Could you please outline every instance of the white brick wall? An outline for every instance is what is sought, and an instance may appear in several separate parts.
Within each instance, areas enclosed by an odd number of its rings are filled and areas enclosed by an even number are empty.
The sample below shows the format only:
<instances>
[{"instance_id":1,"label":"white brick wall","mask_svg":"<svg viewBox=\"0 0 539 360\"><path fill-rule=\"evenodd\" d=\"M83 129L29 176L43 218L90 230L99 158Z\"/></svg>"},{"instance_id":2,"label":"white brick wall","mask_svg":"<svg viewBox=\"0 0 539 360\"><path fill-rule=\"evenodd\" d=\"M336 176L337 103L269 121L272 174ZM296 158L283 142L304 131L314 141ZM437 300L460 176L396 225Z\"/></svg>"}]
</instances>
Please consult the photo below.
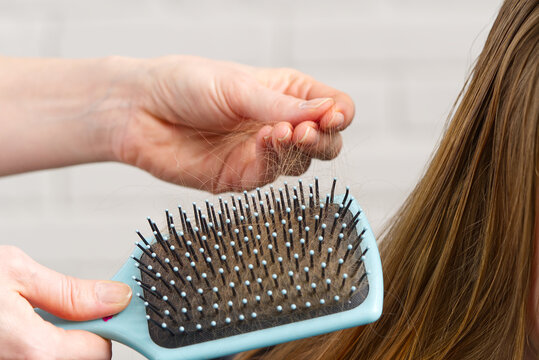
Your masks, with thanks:
<instances>
[{"instance_id":1,"label":"white brick wall","mask_svg":"<svg viewBox=\"0 0 539 360\"><path fill-rule=\"evenodd\" d=\"M340 157L332 162L314 162L305 179L317 174L331 174L350 184L377 231L398 207L420 175L441 133L445 119L472 63L480 50L501 0L455 1L400 0L324 1L318 0L284 1L257 1L237 0L221 1L129 0L106 1L32 0L18 1L0 0L0 54L15 56L95 57L115 54L127 56L150 57L173 53L184 53L242 62L254 65L295 67L351 95L358 108L354 124L344 133L345 146ZM206 198L206 194L164 183L136 169L121 164L93 164L8 177L0 179L0 244L16 244L45 265L72 275L89 278L109 278L130 253L136 227L145 228L145 216L161 217L162 209ZM115 345L115 359L141 358L137 354L124 347Z\"/></svg>"}]
</instances>

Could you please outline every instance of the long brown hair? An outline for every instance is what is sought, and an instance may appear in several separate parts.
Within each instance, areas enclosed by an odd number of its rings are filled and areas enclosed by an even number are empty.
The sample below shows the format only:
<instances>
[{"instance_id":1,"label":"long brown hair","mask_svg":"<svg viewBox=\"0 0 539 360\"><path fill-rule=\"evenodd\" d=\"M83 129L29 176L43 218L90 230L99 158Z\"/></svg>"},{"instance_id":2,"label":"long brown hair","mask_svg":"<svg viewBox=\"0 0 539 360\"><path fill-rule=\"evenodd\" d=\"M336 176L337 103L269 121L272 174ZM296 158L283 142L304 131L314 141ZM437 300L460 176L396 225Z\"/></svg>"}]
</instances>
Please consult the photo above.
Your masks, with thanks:
<instances>
[{"instance_id":1,"label":"long brown hair","mask_svg":"<svg viewBox=\"0 0 539 360\"><path fill-rule=\"evenodd\" d=\"M526 304L534 246L535 206L539 151L539 68L539 10L537 0L522 1L508 0L502 6L467 84L461 95L446 132L423 177L383 234L381 245L385 286L385 302L382 318L373 324L241 354L236 359L296 359L300 360L349 359L523 359L526 342Z\"/></svg>"}]
</instances>

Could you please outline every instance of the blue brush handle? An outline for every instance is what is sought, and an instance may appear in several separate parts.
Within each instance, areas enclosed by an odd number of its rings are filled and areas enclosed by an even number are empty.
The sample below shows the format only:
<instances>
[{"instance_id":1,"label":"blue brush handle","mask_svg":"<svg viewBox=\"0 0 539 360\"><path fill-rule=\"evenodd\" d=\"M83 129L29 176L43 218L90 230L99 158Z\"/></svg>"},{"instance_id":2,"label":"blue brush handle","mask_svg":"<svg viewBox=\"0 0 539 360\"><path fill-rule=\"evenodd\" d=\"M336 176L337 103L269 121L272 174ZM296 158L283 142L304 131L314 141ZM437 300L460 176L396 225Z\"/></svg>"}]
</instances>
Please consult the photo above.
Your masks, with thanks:
<instances>
[{"instance_id":1,"label":"blue brush handle","mask_svg":"<svg viewBox=\"0 0 539 360\"><path fill-rule=\"evenodd\" d=\"M143 302L134 296L127 308L120 313L108 318L86 321L77 322L65 320L57 317L40 309L35 310L43 319L67 330L85 330L96 334L108 339L118 341L151 358L151 353L148 352L148 342L152 340L149 338L147 321L145 317L146 311ZM123 266L111 280L118 281L128 284L131 288L133 293L141 292L141 290L132 279L132 275L140 278L140 271L135 267L131 261L127 261Z\"/></svg>"},{"instance_id":2,"label":"blue brush handle","mask_svg":"<svg viewBox=\"0 0 539 360\"><path fill-rule=\"evenodd\" d=\"M363 303L350 310L288 324L196 344L174 349L163 348L155 344L150 338L147 321L145 317L146 311L142 301L135 296L125 310L106 321L102 319L82 322L73 322L61 319L41 310L36 310L44 319L67 330L74 329L86 330L106 338L120 342L134 349L150 359L175 360L175 359L190 360L206 359L233 354L239 352L318 335L347 328L366 324L377 320L381 316L383 299L383 282L381 262L376 242L371 228L363 212L359 216L357 227L358 232L366 229L361 246L362 252L368 247L364 262L369 284L369 292ZM126 283L132 288L134 294L142 292L131 276L140 277L140 270L134 266L133 261L127 261L119 271L112 279ZM354 199L349 209L353 214L361 210L358 203ZM142 251L136 247L133 254L137 259L141 256ZM336 196L335 200L336 204L342 201L342 196Z\"/></svg>"}]
</instances>

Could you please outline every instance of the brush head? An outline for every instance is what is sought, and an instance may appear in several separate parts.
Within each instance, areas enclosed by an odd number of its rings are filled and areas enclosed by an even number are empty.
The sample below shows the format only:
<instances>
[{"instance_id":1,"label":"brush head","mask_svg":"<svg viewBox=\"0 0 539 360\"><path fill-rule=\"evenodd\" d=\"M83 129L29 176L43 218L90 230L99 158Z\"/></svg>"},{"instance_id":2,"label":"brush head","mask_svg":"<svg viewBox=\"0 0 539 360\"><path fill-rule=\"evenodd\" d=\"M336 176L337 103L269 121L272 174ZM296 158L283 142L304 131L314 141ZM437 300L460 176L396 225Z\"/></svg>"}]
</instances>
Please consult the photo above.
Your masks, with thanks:
<instances>
[{"instance_id":1,"label":"brush head","mask_svg":"<svg viewBox=\"0 0 539 360\"><path fill-rule=\"evenodd\" d=\"M137 230L141 242L137 243L143 254L134 261L141 274L140 278L134 278L140 289L137 295L145 305L150 337L157 345L168 348L181 347L324 316L352 309L362 304L370 291L364 260L370 248L360 246L366 230L360 219L360 211L354 213L350 210L353 200L349 195L349 188L338 200L334 197L336 182L334 178L330 192L323 200L320 196L318 178L305 190L301 179L296 186L290 187L286 184L277 190L270 186L267 191L245 192L239 196L232 195L229 202L220 198L218 207L206 201L204 211L195 204L190 218L180 205L177 220L166 210L166 229L162 231L148 218L153 240L149 241Z\"/></svg>"}]
</instances>

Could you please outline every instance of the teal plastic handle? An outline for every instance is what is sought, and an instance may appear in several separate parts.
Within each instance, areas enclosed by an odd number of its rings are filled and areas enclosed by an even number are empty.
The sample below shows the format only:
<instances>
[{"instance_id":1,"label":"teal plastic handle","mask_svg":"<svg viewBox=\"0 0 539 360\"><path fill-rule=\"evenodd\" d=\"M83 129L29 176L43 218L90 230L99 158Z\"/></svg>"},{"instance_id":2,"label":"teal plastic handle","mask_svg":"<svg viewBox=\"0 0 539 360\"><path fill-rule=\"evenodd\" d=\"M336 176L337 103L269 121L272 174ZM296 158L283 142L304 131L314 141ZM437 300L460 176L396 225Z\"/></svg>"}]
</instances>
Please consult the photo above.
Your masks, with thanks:
<instances>
[{"instance_id":1,"label":"teal plastic handle","mask_svg":"<svg viewBox=\"0 0 539 360\"><path fill-rule=\"evenodd\" d=\"M173 349L164 348L155 344L150 338L146 317L146 312L143 302L135 296L125 310L109 319L103 319L81 322L72 322L58 318L41 310L36 310L44 319L58 326L68 330L73 329L86 330L106 338L120 342L134 349L150 359L170 360L174 359L191 360L215 358L253 349L327 333L376 321L382 313L383 295L383 281L381 261L373 232L363 212L361 212L357 226L358 231L366 229L361 246L362 252L368 247L364 262L369 285L369 292L365 300L358 306L350 310L288 324L182 347ZM134 294L143 292L141 288L132 279L132 275L140 279L140 271L129 259L112 279L126 283L132 288ZM361 210L358 204L354 199L349 209L354 213ZM141 257L142 250L135 248L133 255L137 258ZM335 198L336 203L342 202L342 195Z\"/></svg>"}]
</instances>

